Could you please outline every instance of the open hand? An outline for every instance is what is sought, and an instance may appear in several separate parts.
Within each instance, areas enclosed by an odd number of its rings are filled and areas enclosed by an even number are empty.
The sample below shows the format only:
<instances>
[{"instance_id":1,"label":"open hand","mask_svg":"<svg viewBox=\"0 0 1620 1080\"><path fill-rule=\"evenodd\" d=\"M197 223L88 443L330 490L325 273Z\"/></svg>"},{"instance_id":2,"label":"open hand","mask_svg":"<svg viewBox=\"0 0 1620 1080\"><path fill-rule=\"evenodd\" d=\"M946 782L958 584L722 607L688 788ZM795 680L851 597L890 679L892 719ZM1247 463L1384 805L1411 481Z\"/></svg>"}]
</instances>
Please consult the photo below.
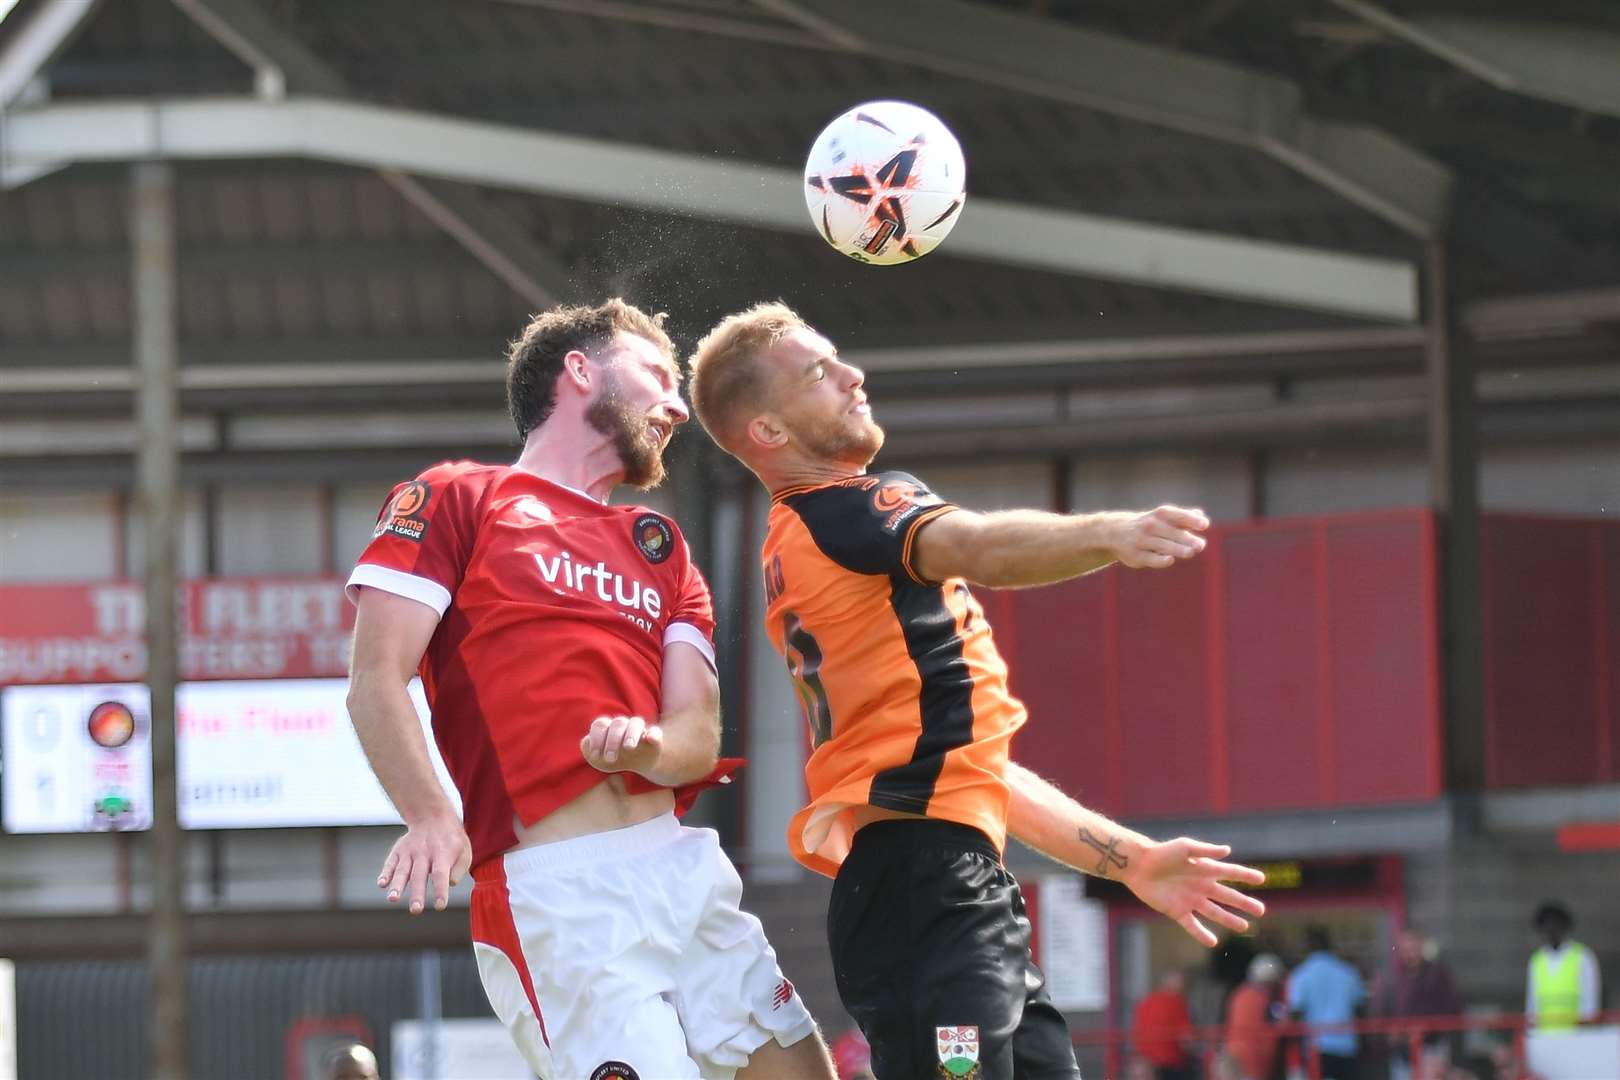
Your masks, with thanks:
<instances>
[{"instance_id":1,"label":"open hand","mask_svg":"<svg viewBox=\"0 0 1620 1080\"><path fill-rule=\"evenodd\" d=\"M1206 947L1216 946L1218 939L1199 916L1238 933L1248 930L1249 922L1239 912L1258 917L1265 913L1264 903L1223 883L1228 881L1251 885L1263 884L1266 876L1258 869L1220 861L1231 854L1231 847L1182 838L1152 844L1131 859L1130 873L1122 879L1138 898L1182 927L1192 937Z\"/></svg>"},{"instance_id":2,"label":"open hand","mask_svg":"<svg viewBox=\"0 0 1620 1080\"><path fill-rule=\"evenodd\" d=\"M1129 568L1167 568L1177 561L1190 558L1204 550L1207 541L1199 534L1209 528L1209 520L1202 510L1165 505L1143 514L1125 515L1114 544L1115 555L1119 562Z\"/></svg>"},{"instance_id":3,"label":"open hand","mask_svg":"<svg viewBox=\"0 0 1620 1080\"><path fill-rule=\"evenodd\" d=\"M608 715L596 718L580 745L582 754L591 766L605 773L629 771L644 775L655 767L663 747L663 729L639 716Z\"/></svg>"},{"instance_id":4,"label":"open hand","mask_svg":"<svg viewBox=\"0 0 1620 1080\"><path fill-rule=\"evenodd\" d=\"M378 886L386 890L389 903L398 903L402 897L408 896L408 909L411 915L420 915L425 909L428 885L432 886L434 910L443 911L448 903L450 887L459 883L469 866L472 856L470 842L461 822L452 816L408 826L405 834L393 845L384 862L378 878Z\"/></svg>"}]
</instances>

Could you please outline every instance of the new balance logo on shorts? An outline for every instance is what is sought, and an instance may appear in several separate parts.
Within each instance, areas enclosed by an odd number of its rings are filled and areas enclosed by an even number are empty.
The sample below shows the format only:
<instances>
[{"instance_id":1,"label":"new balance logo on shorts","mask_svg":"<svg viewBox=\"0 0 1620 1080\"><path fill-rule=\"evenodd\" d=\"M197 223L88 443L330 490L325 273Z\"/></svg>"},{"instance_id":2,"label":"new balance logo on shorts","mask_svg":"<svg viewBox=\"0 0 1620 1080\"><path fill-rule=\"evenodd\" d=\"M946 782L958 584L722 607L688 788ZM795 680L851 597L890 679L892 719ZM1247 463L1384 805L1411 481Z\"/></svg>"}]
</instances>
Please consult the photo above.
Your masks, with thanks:
<instances>
[{"instance_id":1,"label":"new balance logo on shorts","mask_svg":"<svg viewBox=\"0 0 1620 1080\"><path fill-rule=\"evenodd\" d=\"M789 979L783 978L775 988L772 998L772 1011L779 1009L793 998L794 988Z\"/></svg>"}]
</instances>

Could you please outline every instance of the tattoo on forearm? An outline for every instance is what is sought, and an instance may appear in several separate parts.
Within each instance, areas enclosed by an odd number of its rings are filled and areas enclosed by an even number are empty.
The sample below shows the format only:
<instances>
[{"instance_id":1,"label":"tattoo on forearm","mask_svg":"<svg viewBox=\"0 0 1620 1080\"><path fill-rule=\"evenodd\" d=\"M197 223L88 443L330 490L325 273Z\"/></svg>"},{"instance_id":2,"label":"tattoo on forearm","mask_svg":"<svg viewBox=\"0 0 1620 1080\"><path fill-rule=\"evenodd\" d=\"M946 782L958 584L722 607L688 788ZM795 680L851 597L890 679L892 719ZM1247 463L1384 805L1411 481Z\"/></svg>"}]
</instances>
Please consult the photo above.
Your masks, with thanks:
<instances>
[{"instance_id":1,"label":"tattoo on forearm","mask_svg":"<svg viewBox=\"0 0 1620 1080\"><path fill-rule=\"evenodd\" d=\"M1128 866L1128 859L1118 851L1121 841L1117 838L1105 838L1094 835L1082 826L1079 830L1079 839L1085 844L1095 849L1100 855L1099 861L1093 872L1095 876L1107 877L1111 868L1122 870Z\"/></svg>"}]
</instances>

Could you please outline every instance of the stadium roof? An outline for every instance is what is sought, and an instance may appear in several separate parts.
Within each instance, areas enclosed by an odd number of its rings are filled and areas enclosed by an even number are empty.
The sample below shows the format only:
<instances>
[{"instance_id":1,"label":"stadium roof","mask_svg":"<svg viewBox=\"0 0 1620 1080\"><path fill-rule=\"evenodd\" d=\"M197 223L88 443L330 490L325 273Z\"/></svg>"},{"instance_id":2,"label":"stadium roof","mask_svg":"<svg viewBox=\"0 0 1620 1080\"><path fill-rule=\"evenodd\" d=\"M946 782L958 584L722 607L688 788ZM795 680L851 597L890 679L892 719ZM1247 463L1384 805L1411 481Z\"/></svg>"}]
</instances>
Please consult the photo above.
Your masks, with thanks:
<instances>
[{"instance_id":1,"label":"stadium roof","mask_svg":"<svg viewBox=\"0 0 1620 1080\"><path fill-rule=\"evenodd\" d=\"M22 0L0 28L0 295L0 360L9 412L104 409L120 401L130 338L125 161L154 156L178 160L181 330L188 402L217 410L324 396L332 405L487 402L501 344L528 312L553 300L617 293L668 311L687 342L717 315L762 297L785 297L894 386L924 391L1312 373L1417 372L1423 260L1443 243L1486 364L1613 364L1611 328L1620 323L1620 77L1587 54L1620 36L1620 17L1605 3L1554 3L1504 36L1497 3L1235 0L999 3L935 0L485 0L409 5L351 0ZM970 211L942 251L904 269L872 269L836 257L802 219L796 169L820 125L850 103L889 96L921 102L958 132L969 157ZM1546 85L1549 56L1569 78Z\"/></svg>"}]
</instances>

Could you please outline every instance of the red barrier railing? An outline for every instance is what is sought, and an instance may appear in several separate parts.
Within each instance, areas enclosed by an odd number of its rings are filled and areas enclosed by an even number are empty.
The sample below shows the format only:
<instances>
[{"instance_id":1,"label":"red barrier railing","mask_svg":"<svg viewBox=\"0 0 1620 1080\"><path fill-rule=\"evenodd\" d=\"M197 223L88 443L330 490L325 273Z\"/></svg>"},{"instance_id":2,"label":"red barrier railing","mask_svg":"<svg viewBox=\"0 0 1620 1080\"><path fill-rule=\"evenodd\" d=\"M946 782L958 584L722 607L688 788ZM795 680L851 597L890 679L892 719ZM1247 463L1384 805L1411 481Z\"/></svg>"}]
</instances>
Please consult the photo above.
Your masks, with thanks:
<instances>
[{"instance_id":1,"label":"red barrier railing","mask_svg":"<svg viewBox=\"0 0 1620 1080\"><path fill-rule=\"evenodd\" d=\"M1496 1032L1505 1034L1517 1072L1497 1073L1497 1080L1519 1080L1530 1075L1526 1062L1525 1039L1531 1026L1521 1013L1484 1017L1454 1016L1363 1019L1335 1024L1311 1024L1284 1020L1264 1028L1264 1033L1278 1040L1279 1051L1293 1047L1310 1080L1321 1080L1321 1062L1314 1036L1347 1032L1381 1041L1385 1052L1418 1064L1425 1060L1425 1046L1435 1040L1476 1032ZM1159 1031L1140 1028L1077 1032L1072 1037L1077 1050L1100 1049L1104 1055L1106 1080L1127 1080L1132 1044L1187 1039L1199 1046L1205 1077L1242 1076L1217 1071L1217 1062L1229 1033L1223 1025ZM1620 1010L1597 1015L1591 1025L1620 1024ZM1432 1080L1415 1063L1412 1080ZM1611 1075L1620 1077L1620 1058L1616 1059ZM1249 1028L1244 1033L1252 1036L1257 1029Z\"/></svg>"}]
</instances>

